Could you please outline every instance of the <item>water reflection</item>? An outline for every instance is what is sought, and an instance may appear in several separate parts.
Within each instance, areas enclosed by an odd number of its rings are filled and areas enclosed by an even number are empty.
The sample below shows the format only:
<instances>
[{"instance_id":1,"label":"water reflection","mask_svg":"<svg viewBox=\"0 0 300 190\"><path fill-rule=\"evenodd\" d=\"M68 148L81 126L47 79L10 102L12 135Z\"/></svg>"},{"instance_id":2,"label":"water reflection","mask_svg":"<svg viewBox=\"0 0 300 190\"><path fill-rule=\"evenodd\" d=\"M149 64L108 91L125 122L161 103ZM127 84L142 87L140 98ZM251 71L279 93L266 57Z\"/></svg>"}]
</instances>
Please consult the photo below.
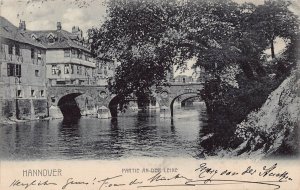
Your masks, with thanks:
<instances>
[{"instance_id":1,"label":"water reflection","mask_svg":"<svg viewBox=\"0 0 300 190\"><path fill-rule=\"evenodd\" d=\"M92 118L82 118L75 120L73 119L42 121L31 122L13 125L4 125L0 126L0 158L5 160L8 159L34 159L116 159L141 156L150 157L203 157L203 150L200 145L203 126L206 126L207 115L204 104L198 104L192 107L175 108L174 113L174 119L164 119L159 117L159 112L155 110L145 111L140 111L129 117L120 117L109 120Z\"/></svg>"}]
</instances>

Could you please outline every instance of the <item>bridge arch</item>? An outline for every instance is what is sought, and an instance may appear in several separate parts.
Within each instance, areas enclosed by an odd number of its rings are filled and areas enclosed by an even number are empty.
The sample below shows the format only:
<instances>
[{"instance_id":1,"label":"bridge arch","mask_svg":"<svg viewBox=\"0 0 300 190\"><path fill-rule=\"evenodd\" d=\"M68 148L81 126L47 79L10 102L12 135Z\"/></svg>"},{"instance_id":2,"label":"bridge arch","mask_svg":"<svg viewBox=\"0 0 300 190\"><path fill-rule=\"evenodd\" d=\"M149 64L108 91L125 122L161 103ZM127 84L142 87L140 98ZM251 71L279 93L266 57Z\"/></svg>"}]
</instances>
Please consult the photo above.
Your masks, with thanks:
<instances>
[{"instance_id":1,"label":"bridge arch","mask_svg":"<svg viewBox=\"0 0 300 190\"><path fill-rule=\"evenodd\" d=\"M181 99L181 102L188 99L196 97L200 97L201 99L201 97L198 92L187 92L177 95L171 100L170 105L170 110L171 116L172 118L174 114L173 105L174 107L174 103L176 100L177 99L183 96L187 95L189 96L185 97L182 101Z\"/></svg>"},{"instance_id":2,"label":"bridge arch","mask_svg":"<svg viewBox=\"0 0 300 190\"><path fill-rule=\"evenodd\" d=\"M181 101L181 106L184 106L188 100L189 101L190 99L194 99L198 97L199 98L200 97L201 99L200 95L198 96L193 96L185 98L182 100Z\"/></svg>"},{"instance_id":3,"label":"bridge arch","mask_svg":"<svg viewBox=\"0 0 300 190\"><path fill-rule=\"evenodd\" d=\"M112 97L108 104L108 107L112 117L117 117L118 115L118 105L119 107L121 97L118 95L114 95L116 96ZM132 95L127 97L126 96L126 100L130 102L136 102L137 104L137 98Z\"/></svg>"},{"instance_id":4,"label":"bridge arch","mask_svg":"<svg viewBox=\"0 0 300 190\"><path fill-rule=\"evenodd\" d=\"M108 103L111 99L113 97L106 86L90 86L68 85L69 86L63 85L56 85L54 86L48 86L48 92L49 112L49 116L53 118L62 118L67 114L62 113L61 107L62 108L64 104L72 104L77 106L76 109L74 106L75 113L72 114L78 115L79 111L77 107L80 108L80 115L97 115L97 109L103 109L103 107L108 107ZM76 98L77 105L76 105L74 101Z\"/></svg>"},{"instance_id":5,"label":"bridge arch","mask_svg":"<svg viewBox=\"0 0 300 190\"><path fill-rule=\"evenodd\" d=\"M118 108L120 97L117 95L115 96L109 101L108 106L109 112L110 110L111 117L117 117L118 109Z\"/></svg>"},{"instance_id":6,"label":"bridge arch","mask_svg":"<svg viewBox=\"0 0 300 190\"><path fill-rule=\"evenodd\" d=\"M76 92L78 93L73 93L67 94L59 98L57 102L57 106L58 106L62 113L64 118L79 117L81 116L81 111L75 99L77 97L83 94L84 93L80 93Z\"/></svg>"}]
</instances>

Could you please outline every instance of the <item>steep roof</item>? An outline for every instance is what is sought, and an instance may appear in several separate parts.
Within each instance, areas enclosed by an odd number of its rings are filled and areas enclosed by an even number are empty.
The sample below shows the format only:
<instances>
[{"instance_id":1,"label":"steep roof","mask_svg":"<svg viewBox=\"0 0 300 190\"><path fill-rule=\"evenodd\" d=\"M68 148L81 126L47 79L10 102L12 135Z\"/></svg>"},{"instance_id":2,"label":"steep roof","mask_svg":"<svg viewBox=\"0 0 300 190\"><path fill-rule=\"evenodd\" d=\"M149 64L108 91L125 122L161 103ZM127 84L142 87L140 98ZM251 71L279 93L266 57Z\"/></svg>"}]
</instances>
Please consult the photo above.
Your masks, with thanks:
<instances>
[{"instance_id":1,"label":"steep roof","mask_svg":"<svg viewBox=\"0 0 300 190\"><path fill-rule=\"evenodd\" d=\"M29 44L37 47L44 48L46 47L44 46L31 38L32 37L29 37L28 31L23 31L19 30L19 28L15 26L5 18L1 16L0 17L0 35L1 37L16 41L22 43Z\"/></svg>"},{"instance_id":2,"label":"steep roof","mask_svg":"<svg viewBox=\"0 0 300 190\"><path fill-rule=\"evenodd\" d=\"M86 46L85 48L82 44L78 44L74 41L82 40L83 39L79 39L77 35L64 30L46 30L42 31L32 31L29 33L36 35L37 39L48 49L56 49L73 48L80 49L87 52L91 52L90 51ZM52 43L49 43L48 39L48 35L50 35L50 34L54 35L55 39L56 40Z\"/></svg>"}]
</instances>

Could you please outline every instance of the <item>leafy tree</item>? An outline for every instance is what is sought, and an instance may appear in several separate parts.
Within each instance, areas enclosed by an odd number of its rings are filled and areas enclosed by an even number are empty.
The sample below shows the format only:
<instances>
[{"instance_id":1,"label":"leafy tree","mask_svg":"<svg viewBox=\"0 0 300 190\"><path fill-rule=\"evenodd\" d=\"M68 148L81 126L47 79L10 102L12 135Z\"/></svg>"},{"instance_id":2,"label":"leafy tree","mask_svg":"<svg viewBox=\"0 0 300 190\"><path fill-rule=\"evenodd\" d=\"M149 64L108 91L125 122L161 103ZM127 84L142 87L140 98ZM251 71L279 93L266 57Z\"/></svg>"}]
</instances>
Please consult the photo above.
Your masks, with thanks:
<instances>
[{"instance_id":1,"label":"leafy tree","mask_svg":"<svg viewBox=\"0 0 300 190\"><path fill-rule=\"evenodd\" d=\"M223 72L231 72L229 68L235 68L236 64L240 66L249 79L253 78L253 69L259 74L264 75L261 59L263 52L270 43L274 55L274 41L275 37L291 38L297 29L297 18L288 10L289 3L282 0L266 1L264 5L257 6L247 3L240 5L230 0L215 0L211 1L199 0L178 1L174 0L154 0L150 1L144 0L133 1L127 0L110 0L108 4L107 19L100 29L91 29L89 35L93 40L92 47L94 55L106 59L114 59L120 63L116 71L115 79L110 85L111 91L119 96L121 105L126 104L126 97L133 93L141 97L150 93L150 87L157 85L167 85L168 81L166 79L168 72L172 72L173 67L184 68L187 60L196 57L197 61L193 67L204 67L207 74L211 76L210 80L217 80L216 86L221 86L221 76L230 76ZM210 90L206 95L215 93ZM212 99L217 98L212 95Z\"/></svg>"},{"instance_id":2,"label":"leafy tree","mask_svg":"<svg viewBox=\"0 0 300 190\"><path fill-rule=\"evenodd\" d=\"M172 72L172 66L174 62L182 62L182 59L186 59L186 53L183 48L179 48L181 40L185 34L175 28L181 23L179 22L182 11L178 2L174 0L158 1L137 1L115 0L108 3L108 19L100 29L94 29L90 30L90 38L93 39L92 49L97 56L108 59L115 59L121 64L116 70L115 80L110 85L111 91L119 96L121 106L126 103L126 97L134 92L136 95L141 97L150 92L150 88L155 85L163 85L167 84L166 76L168 72Z\"/></svg>"},{"instance_id":3,"label":"leafy tree","mask_svg":"<svg viewBox=\"0 0 300 190\"><path fill-rule=\"evenodd\" d=\"M253 28L257 33L259 35L263 35L268 42L271 48L271 54L272 58L275 58L274 40L278 37L289 39L299 30L298 20L296 16L287 8L291 5L291 1L279 0L266 0L264 4L258 6L251 16L251 24Z\"/></svg>"}]
</instances>

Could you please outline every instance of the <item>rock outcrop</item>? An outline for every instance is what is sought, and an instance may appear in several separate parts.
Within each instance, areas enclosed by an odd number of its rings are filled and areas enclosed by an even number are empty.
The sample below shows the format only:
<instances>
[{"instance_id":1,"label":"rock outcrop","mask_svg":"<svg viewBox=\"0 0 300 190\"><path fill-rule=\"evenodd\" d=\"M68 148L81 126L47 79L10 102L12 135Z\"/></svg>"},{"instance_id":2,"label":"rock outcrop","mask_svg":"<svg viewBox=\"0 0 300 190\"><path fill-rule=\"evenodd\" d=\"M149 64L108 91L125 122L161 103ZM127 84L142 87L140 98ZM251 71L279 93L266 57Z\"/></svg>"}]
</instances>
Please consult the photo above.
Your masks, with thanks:
<instances>
[{"instance_id":1,"label":"rock outcrop","mask_svg":"<svg viewBox=\"0 0 300 190\"><path fill-rule=\"evenodd\" d=\"M228 150L219 152L219 156L230 157L247 157L251 158L256 157L258 158L278 156L283 157L291 157L299 155L299 143L300 107L300 64L298 64L298 69L294 70L288 78L284 80L278 88L270 94L267 100L259 110L251 112L244 121L243 121L236 127L235 135L232 140L239 143L238 147L232 147Z\"/></svg>"}]
</instances>

